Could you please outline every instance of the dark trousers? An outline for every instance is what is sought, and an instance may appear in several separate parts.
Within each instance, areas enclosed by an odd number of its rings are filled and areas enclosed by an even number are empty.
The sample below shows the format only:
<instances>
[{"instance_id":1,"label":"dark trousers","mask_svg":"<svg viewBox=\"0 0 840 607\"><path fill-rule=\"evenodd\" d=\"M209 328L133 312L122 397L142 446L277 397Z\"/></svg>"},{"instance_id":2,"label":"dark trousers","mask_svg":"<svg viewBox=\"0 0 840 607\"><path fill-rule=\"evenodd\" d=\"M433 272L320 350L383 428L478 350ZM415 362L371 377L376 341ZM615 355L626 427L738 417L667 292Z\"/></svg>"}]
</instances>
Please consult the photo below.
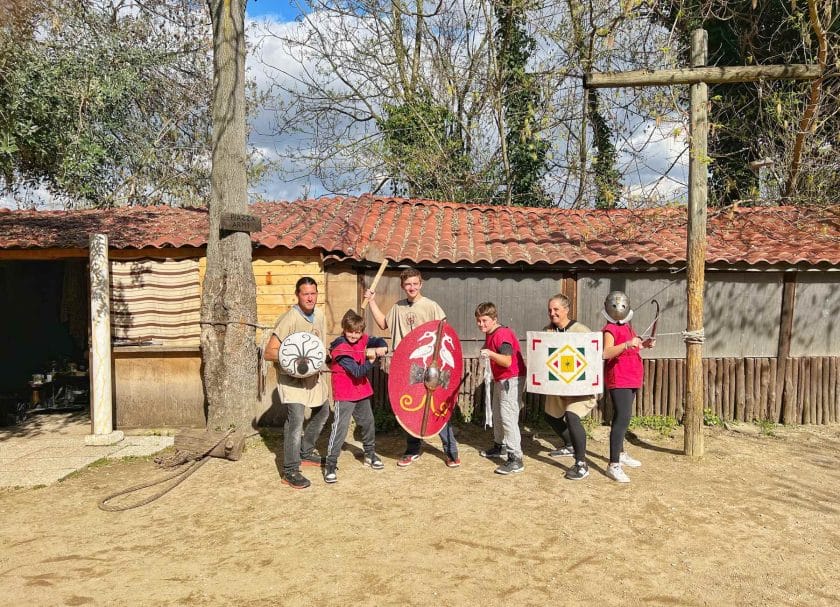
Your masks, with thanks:
<instances>
[{"instance_id":1,"label":"dark trousers","mask_svg":"<svg viewBox=\"0 0 840 607\"><path fill-rule=\"evenodd\" d=\"M348 431L351 418L356 420L356 424L362 429L362 440L365 457L371 457L375 451L375 422L369 397L358 401L336 401L332 427L329 440L326 462L333 465L337 464L341 449Z\"/></svg>"},{"instance_id":2,"label":"dark trousers","mask_svg":"<svg viewBox=\"0 0 840 607\"><path fill-rule=\"evenodd\" d=\"M620 455L623 450L623 444L625 435L629 427L633 404L638 389L628 388L615 388L610 390L610 394L614 407L614 411L611 425L610 438L610 463L619 463Z\"/></svg>"},{"instance_id":3,"label":"dark trousers","mask_svg":"<svg viewBox=\"0 0 840 607\"><path fill-rule=\"evenodd\" d=\"M450 422L439 432L442 443L444 453L452 459L458 459L458 446L453 433ZM421 451L422 440L406 433L406 448L405 455L419 455Z\"/></svg>"}]
</instances>

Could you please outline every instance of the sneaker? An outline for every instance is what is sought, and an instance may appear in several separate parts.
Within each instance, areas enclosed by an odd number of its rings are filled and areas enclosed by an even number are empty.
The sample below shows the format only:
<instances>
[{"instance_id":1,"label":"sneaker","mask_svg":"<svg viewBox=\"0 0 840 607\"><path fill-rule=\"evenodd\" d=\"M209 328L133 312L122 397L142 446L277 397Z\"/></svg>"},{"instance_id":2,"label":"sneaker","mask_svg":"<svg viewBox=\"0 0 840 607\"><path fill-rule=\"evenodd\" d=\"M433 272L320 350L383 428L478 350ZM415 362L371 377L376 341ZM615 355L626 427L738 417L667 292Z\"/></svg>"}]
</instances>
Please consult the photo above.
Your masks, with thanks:
<instances>
[{"instance_id":1,"label":"sneaker","mask_svg":"<svg viewBox=\"0 0 840 607\"><path fill-rule=\"evenodd\" d=\"M608 477L620 483L629 483L630 479L624 472L620 464L609 464L606 473Z\"/></svg>"},{"instance_id":2,"label":"sneaker","mask_svg":"<svg viewBox=\"0 0 840 607\"><path fill-rule=\"evenodd\" d=\"M571 480L581 480L585 478L589 475L588 465L584 462L578 462L568 470L565 474L565 478Z\"/></svg>"},{"instance_id":3,"label":"sneaker","mask_svg":"<svg viewBox=\"0 0 840 607\"><path fill-rule=\"evenodd\" d=\"M493 447L479 452L479 456L487 458L502 458L507 455L507 451L506 447L502 444L494 443Z\"/></svg>"},{"instance_id":4,"label":"sneaker","mask_svg":"<svg viewBox=\"0 0 840 607\"><path fill-rule=\"evenodd\" d=\"M308 467L322 467L324 464L324 459L316 452L318 451L314 451L307 455L301 455L301 466Z\"/></svg>"},{"instance_id":5,"label":"sneaker","mask_svg":"<svg viewBox=\"0 0 840 607\"><path fill-rule=\"evenodd\" d=\"M620 457L619 463L624 466L632 468L636 468L641 467L641 462L635 459L625 452L621 452Z\"/></svg>"},{"instance_id":6,"label":"sneaker","mask_svg":"<svg viewBox=\"0 0 840 607\"><path fill-rule=\"evenodd\" d=\"M524 472L524 465L521 458L515 458L511 455L505 464L500 466L495 469L495 474L505 475Z\"/></svg>"},{"instance_id":7,"label":"sneaker","mask_svg":"<svg viewBox=\"0 0 840 607\"><path fill-rule=\"evenodd\" d=\"M420 454L406 454L397 462L397 466L402 467L408 467L413 463L420 458Z\"/></svg>"},{"instance_id":8,"label":"sneaker","mask_svg":"<svg viewBox=\"0 0 840 607\"><path fill-rule=\"evenodd\" d=\"M365 456L363 463L364 466L369 467L374 470L380 470L384 469L384 465L378 455L374 453L369 457Z\"/></svg>"},{"instance_id":9,"label":"sneaker","mask_svg":"<svg viewBox=\"0 0 840 607\"><path fill-rule=\"evenodd\" d=\"M285 474L282 480L283 483L295 489L304 489L310 486L310 481L303 476L299 471L294 471Z\"/></svg>"},{"instance_id":10,"label":"sneaker","mask_svg":"<svg viewBox=\"0 0 840 607\"><path fill-rule=\"evenodd\" d=\"M326 483L333 483L337 482L337 475L336 471L338 467L332 464L327 464L324 471L324 479Z\"/></svg>"},{"instance_id":11,"label":"sneaker","mask_svg":"<svg viewBox=\"0 0 840 607\"><path fill-rule=\"evenodd\" d=\"M558 449L550 451L548 454L551 457L559 458L560 457L574 457L575 455L573 447L569 445L567 445Z\"/></svg>"},{"instance_id":12,"label":"sneaker","mask_svg":"<svg viewBox=\"0 0 840 607\"><path fill-rule=\"evenodd\" d=\"M447 457L446 458L445 463L447 467L451 468L455 468L460 467L461 463L461 462L460 458L456 456L455 458Z\"/></svg>"}]
</instances>

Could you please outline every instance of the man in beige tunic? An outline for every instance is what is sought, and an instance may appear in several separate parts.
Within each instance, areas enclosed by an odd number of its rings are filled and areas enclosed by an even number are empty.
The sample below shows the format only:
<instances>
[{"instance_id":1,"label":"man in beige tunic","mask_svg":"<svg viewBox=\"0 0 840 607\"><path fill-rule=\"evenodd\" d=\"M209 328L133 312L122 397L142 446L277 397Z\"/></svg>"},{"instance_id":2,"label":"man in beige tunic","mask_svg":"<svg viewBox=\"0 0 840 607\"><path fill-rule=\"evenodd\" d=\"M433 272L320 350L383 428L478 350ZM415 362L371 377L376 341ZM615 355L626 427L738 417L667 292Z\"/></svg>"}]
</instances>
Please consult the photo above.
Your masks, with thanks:
<instances>
[{"instance_id":1,"label":"man in beige tunic","mask_svg":"<svg viewBox=\"0 0 840 607\"><path fill-rule=\"evenodd\" d=\"M302 489L310 486L310 481L301 474L300 465L321 467L322 461L315 448L315 444L329 416L329 381L322 372L302 379L284 373L277 364L278 388L281 400L287 407L287 417L284 427L284 454L282 482L296 489ZM265 350L265 360L279 362L279 346L288 335L298 332L308 332L314 334L322 343L326 334L324 313L316 308L318 290L316 281L309 276L297 280L295 293L299 301L278 319ZM309 411L311 416L304 432L303 425Z\"/></svg>"}]
</instances>

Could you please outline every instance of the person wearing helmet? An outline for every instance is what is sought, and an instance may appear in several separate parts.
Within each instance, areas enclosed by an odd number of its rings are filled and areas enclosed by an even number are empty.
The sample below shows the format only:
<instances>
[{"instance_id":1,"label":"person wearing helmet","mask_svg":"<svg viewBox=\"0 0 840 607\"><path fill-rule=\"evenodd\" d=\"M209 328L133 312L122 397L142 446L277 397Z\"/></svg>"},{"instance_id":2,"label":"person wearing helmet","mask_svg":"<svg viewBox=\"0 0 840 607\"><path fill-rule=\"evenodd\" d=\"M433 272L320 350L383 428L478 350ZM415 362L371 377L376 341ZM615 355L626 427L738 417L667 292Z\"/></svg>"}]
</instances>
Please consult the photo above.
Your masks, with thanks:
<instances>
[{"instance_id":1,"label":"person wearing helmet","mask_svg":"<svg viewBox=\"0 0 840 607\"><path fill-rule=\"evenodd\" d=\"M643 340L636 334L630 322L633 316L629 298L623 291L613 291L605 298L603 314L608 322L602 329L604 336L605 383L614 406L610 437L610 459L607 471L607 476L618 482L627 483L630 479L623 470L623 466L634 468L642 464L624 451L624 438L629 426L633 404L638 390L642 385L644 371L640 351L645 348L652 348L655 344L655 340L651 338Z\"/></svg>"}]
</instances>

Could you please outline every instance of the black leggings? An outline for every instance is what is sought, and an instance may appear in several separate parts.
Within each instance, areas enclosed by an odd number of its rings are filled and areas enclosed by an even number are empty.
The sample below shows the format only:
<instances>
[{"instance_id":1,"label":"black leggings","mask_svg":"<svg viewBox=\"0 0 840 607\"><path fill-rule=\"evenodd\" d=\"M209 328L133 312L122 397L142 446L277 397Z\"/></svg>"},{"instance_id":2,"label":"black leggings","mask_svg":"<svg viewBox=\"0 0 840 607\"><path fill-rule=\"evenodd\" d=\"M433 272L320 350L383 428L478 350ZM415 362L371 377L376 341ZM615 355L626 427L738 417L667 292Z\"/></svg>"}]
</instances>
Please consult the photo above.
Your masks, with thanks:
<instances>
[{"instance_id":1,"label":"black leggings","mask_svg":"<svg viewBox=\"0 0 840 607\"><path fill-rule=\"evenodd\" d=\"M586 433L579 416L571 411L566 411L564 416L568 426L568 430L571 436L571 442L574 450L576 463L581 462L585 462L586 446Z\"/></svg>"},{"instance_id":2,"label":"black leggings","mask_svg":"<svg viewBox=\"0 0 840 607\"><path fill-rule=\"evenodd\" d=\"M554 417L544 412L544 417L546 421L557 434L561 437L564 442L564 445L569 445L573 443L565 417Z\"/></svg>"},{"instance_id":3,"label":"black leggings","mask_svg":"<svg viewBox=\"0 0 840 607\"><path fill-rule=\"evenodd\" d=\"M633 404L638 389L626 388L615 388L609 390L614 409L610 434L610 463L619 463L620 455L623 450L623 443L625 435L629 427Z\"/></svg>"}]
</instances>

